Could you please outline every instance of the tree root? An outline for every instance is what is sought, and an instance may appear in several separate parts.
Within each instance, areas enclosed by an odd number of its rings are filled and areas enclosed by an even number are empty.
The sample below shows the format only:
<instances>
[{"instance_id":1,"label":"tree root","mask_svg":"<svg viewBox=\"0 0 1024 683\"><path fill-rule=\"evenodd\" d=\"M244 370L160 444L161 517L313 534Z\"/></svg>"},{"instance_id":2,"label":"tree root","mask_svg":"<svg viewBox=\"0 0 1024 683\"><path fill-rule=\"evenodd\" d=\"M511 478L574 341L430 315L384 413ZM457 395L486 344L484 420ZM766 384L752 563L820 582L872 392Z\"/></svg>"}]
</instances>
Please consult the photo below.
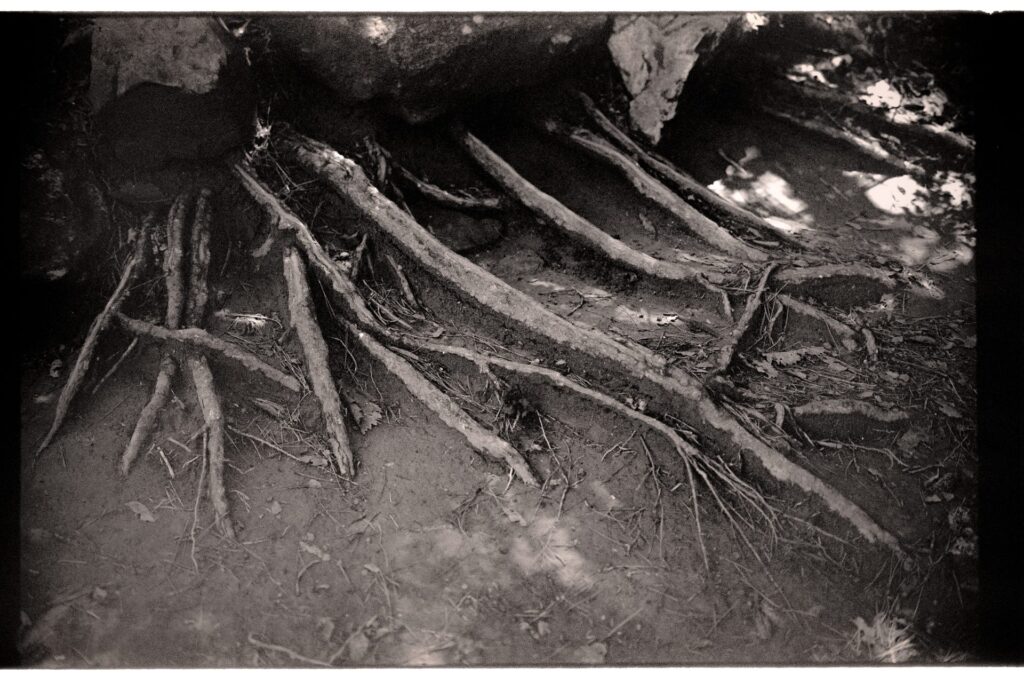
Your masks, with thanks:
<instances>
[{"instance_id":1,"label":"tree root","mask_svg":"<svg viewBox=\"0 0 1024 683\"><path fill-rule=\"evenodd\" d=\"M749 296L740 319L732 331L725 347L721 349L716 370L720 375L727 372L732 364L739 347L749 336L761 309L765 290L768 280L776 266L775 264L770 264L762 275L754 293Z\"/></svg>"},{"instance_id":2,"label":"tree root","mask_svg":"<svg viewBox=\"0 0 1024 683\"><path fill-rule=\"evenodd\" d=\"M768 258L764 252L745 243L691 206L661 182L653 177L634 160L592 133L583 129L569 130L551 121L542 123L543 128L609 165L621 174L634 188L641 195L674 216L690 231L712 246L727 254L753 261L764 261Z\"/></svg>"},{"instance_id":3,"label":"tree root","mask_svg":"<svg viewBox=\"0 0 1024 683\"><path fill-rule=\"evenodd\" d=\"M405 168L396 164L395 167L402 179L417 190L424 197L439 205L459 211L471 212L492 213L500 211L506 207L502 197L482 196L484 197L462 196L453 194L416 176Z\"/></svg>"},{"instance_id":4,"label":"tree root","mask_svg":"<svg viewBox=\"0 0 1024 683\"><path fill-rule=\"evenodd\" d=\"M902 172L922 176L926 174L925 170L920 166L904 159L900 158L883 148L878 142L859 135L849 130L813 119L803 118L768 107L761 107L764 112L774 117L804 129L824 136L852 147L863 154L888 165Z\"/></svg>"},{"instance_id":5,"label":"tree root","mask_svg":"<svg viewBox=\"0 0 1024 683\"><path fill-rule=\"evenodd\" d=\"M792 410L793 417L802 430L818 438L862 438L873 437L880 432L890 432L906 422L909 417L907 413L901 410L884 411L873 405L864 401L848 399L825 399L798 406Z\"/></svg>"},{"instance_id":6,"label":"tree root","mask_svg":"<svg viewBox=\"0 0 1024 683\"><path fill-rule=\"evenodd\" d=\"M178 329L183 312L185 288L183 271L184 255L184 227L189 197L188 193L182 193L177 196L168 213L166 228L166 245L164 253L163 270L167 297L165 323L168 329ZM153 430L160 412L169 399L172 382L178 371L178 361L173 355L165 354L160 364L152 395L140 414L135 427L121 458L120 469L123 476L127 475Z\"/></svg>"},{"instance_id":7,"label":"tree root","mask_svg":"<svg viewBox=\"0 0 1024 683\"><path fill-rule=\"evenodd\" d=\"M508 443L487 430L463 410L446 394L431 383L405 359L360 331L350 326L353 338L372 356L382 364L403 383L413 396L422 402L448 426L460 432L477 452L493 460L506 462L526 484L539 487L539 482L522 456ZM233 170L251 196L273 220L276 226L292 235L316 273L338 297L348 313L363 327L374 327L378 324L346 273L324 250L304 222L288 210L282 203L245 169L235 165Z\"/></svg>"},{"instance_id":8,"label":"tree root","mask_svg":"<svg viewBox=\"0 0 1024 683\"><path fill-rule=\"evenodd\" d=\"M133 252L126 265L117 286L102 310L93 321L66 382L59 396L52 424L36 452L37 457L48 445L61 426L72 401L80 388L89 368L100 335L107 327L112 317L116 315L145 257L145 248L148 242L149 222L145 220L137 237Z\"/></svg>"},{"instance_id":9,"label":"tree root","mask_svg":"<svg viewBox=\"0 0 1024 683\"><path fill-rule=\"evenodd\" d=\"M331 452L340 476L351 477L355 471L354 460L344 422L343 411L337 389L333 382L328 361L328 350L315 316L305 272L305 265L299 255L292 248L287 248L283 255L283 269L288 291L288 304L291 325L296 333L304 354L306 371L314 394L319 402L327 433Z\"/></svg>"},{"instance_id":10,"label":"tree root","mask_svg":"<svg viewBox=\"0 0 1024 683\"><path fill-rule=\"evenodd\" d=\"M530 335L578 352L618 370L625 377L653 385L670 397L673 404L700 424L700 429L724 447L732 446L751 455L765 472L780 482L791 484L820 498L825 505L856 528L866 540L882 543L897 552L901 552L897 539L881 527L860 508L830 486L758 439L712 402L698 380L670 365L665 358L636 344L619 342L598 330L579 327L553 313L526 295L445 247L431 234L374 188L358 165L324 144L295 133L287 133L282 140L282 149L307 170L319 177L373 224L375 230L431 274L464 298L499 316ZM296 222L279 216L278 223Z\"/></svg>"},{"instance_id":11,"label":"tree root","mask_svg":"<svg viewBox=\"0 0 1024 683\"><path fill-rule=\"evenodd\" d=\"M224 422L221 402L208 364L202 356L194 355L189 358L188 362L195 386L197 396L208 431L207 450L208 466L208 491L215 514L216 523L219 531L230 539L234 539L235 535L231 524L223 480L224 458Z\"/></svg>"},{"instance_id":12,"label":"tree root","mask_svg":"<svg viewBox=\"0 0 1024 683\"><path fill-rule=\"evenodd\" d=\"M696 284L717 295L721 290L713 285L724 282L724 276L718 273L706 273L691 266L658 259L634 249L600 229L530 183L515 171L512 167L477 138L467 131L458 131L457 136L461 145L483 170L514 198L536 214L548 224L558 229L570 239L582 243L615 263L634 271L653 277Z\"/></svg>"},{"instance_id":13,"label":"tree root","mask_svg":"<svg viewBox=\"0 0 1024 683\"><path fill-rule=\"evenodd\" d=\"M898 283L890 271L857 264L833 264L831 265L780 268L773 278L773 285L789 293L809 296L828 301L834 305L850 307L877 302L882 293L894 290Z\"/></svg>"},{"instance_id":14,"label":"tree root","mask_svg":"<svg viewBox=\"0 0 1024 683\"><path fill-rule=\"evenodd\" d=\"M165 342L180 345L184 347L197 347L214 352L246 368L259 374L290 391L297 393L301 391L301 385L294 377L268 364L255 355L202 329L196 328L188 328L173 330L135 319L118 313L115 318L125 329L135 334L144 335Z\"/></svg>"},{"instance_id":15,"label":"tree root","mask_svg":"<svg viewBox=\"0 0 1024 683\"><path fill-rule=\"evenodd\" d=\"M778 294L775 299L783 305L797 313L821 321L834 333L840 337L842 346L851 352L858 348L855 331L851 328L815 307L784 294Z\"/></svg>"},{"instance_id":16,"label":"tree root","mask_svg":"<svg viewBox=\"0 0 1024 683\"><path fill-rule=\"evenodd\" d=\"M675 167L672 163L656 154L645 150L603 114L586 94L577 91L576 95L591 119L600 130L623 149L627 154L673 188L685 199L716 220L746 227L767 237L780 239L790 246L801 250L805 248L799 241L755 214L724 199Z\"/></svg>"}]
</instances>

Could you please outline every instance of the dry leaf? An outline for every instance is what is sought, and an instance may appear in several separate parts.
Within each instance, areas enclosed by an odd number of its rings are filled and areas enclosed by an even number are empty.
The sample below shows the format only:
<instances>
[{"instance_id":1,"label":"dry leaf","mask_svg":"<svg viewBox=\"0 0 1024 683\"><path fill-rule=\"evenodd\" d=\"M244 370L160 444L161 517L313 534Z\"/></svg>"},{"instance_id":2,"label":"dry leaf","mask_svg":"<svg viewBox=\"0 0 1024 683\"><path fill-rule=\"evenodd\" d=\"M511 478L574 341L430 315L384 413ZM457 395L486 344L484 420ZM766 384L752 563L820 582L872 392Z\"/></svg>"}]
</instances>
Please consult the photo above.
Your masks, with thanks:
<instances>
[{"instance_id":1,"label":"dry leaf","mask_svg":"<svg viewBox=\"0 0 1024 683\"><path fill-rule=\"evenodd\" d=\"M962 418L962 414L955 408L945 401L937 400L936 403L940 411L941 412L949 417L958 419Z\"/></svg>"},{"instance_id":2,"label":"dry leaf","mask_svg":"<svg viewBox=\"0 0 1024 683\"><path fill-rule=\"evenodd\" d=\"M322 561L329 562L331 558L330 554L324 551L318 547L312 544L301 541L299 542L300 548L304 551L315 556Z\"/></svg>"},{"instance_id":3,"label":"dry leaf","mask_svg":"<svg viewBox=\"0 0 1024 683\"><path fill-rule=\"evenodd\" d=\"M279 515L282 511L282 506L277 500L273 500L268 510L273 515Z\"/></svg>"},{"instance_id":4,"label":"dry leaf","mask_svg":"<svg viewBox=\"0 0 1024 683\"><path fill-rule=\"evenodd\" d=\"M366 635L361 630L351 636L346 647L347 660L351 662L360 662L366 655L369 649L370 642Z\"/></svg>"},{"instance_id":5,"label":"dry leaf","mask_svg":"<svg viewBox=\"0 0 1024 683\"><path fill-rule=\"evenodd\" d=\"M379 423L382 418L382 411L379 405L373 402L368 401L361 405L362 413L358 420L358 425L361 433L365 434L371 429Z\"/></svg>"},{"instance_id":6,"label":"dry leaf","mask_svg":"<svg viewBox=\"0 0 1024 683\"><path fill-rule=\"evenodd\" d=\"M570 653L570 661L579 664L603 664L607 653L607 646L602 642L596 642L591 644L582 646L577 648Z\"/></svg>"},{"instance_id":7,"label":"dry leaf","mask_svg":"<svg viewBox=\"0 0 1024 683\"><path fill-rule=\"evenodd\" d=\"M128 508L138 515L139 519L143 522L155 522L155 518L147 507L143 504L137 501L132 501L125 504Z\"/></svg>"}]
</instances>

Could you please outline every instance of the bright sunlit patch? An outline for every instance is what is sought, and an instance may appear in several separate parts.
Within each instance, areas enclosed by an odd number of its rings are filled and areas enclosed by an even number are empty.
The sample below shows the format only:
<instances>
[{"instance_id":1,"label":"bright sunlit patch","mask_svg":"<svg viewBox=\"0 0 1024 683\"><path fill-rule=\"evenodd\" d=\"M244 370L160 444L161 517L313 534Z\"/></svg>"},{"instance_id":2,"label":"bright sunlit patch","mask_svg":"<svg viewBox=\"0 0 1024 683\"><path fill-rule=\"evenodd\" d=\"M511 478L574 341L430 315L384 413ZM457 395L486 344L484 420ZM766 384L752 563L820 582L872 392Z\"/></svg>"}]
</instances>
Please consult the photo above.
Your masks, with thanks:
<instances>
[{"instance_id":1,"label":"bright sunlit patch","mask_svg":"<svg viewBox=\"0 0 1024 683\"><path fill-rule=\"evenodd\" d=\"M828 81L824 73L810 63L802 63L792 66L786 77L790 80L796 82L804 82L810 80L831 87L836 87Z\"/></svg>"},{"instance_id":2,"label":"bright sunlit patch","mask_svg":"<svg viewBox=\"0 0 1024 683\"><path fill-rule=\"evenodd\" d=\"M844 177L852 179L860 189L868 189L884 181L886 178L885 174L862 172L863 171L843 171L842 174Z\"/></svg>"},{"instance_id":3,"label":"bright sunlit patch","mask_svg":"<svg viewBox=\"0 0 1024 683\"><path fill-rule=\"evenodd\" d=\"M362 19L362 31L363 35L376 45L383 45L389 41L395 32L395 27L392 21L379 16L369 16Z\"/></svg>"},{"instance_id":4,"label":"bright sunlit patch","mask_svg":"<svg viewBox=\"0 0 1024 683\"><path fill-rule=\"evenodd\" d=\"M765 14L754 12L748 12L743 15L743 26L748 31L755 31L759 28L768 25L769 21L767 16Z\"/></svg>"},{"instance_id":5,"label":"bright sunlit patch","mask_svg":"<svg viewBox=\"0 0 1024 683\"><path fill-rule=\"evenodd\" d=\"M795 235L799 233L810 229L810 227L800 222L774 216L765 217L765 221L787 234L791 235Z\"/></svg>"},{"instance_id":6,"label":"bright sunlit patch","mask_svg":"<svg viewBox=\"0 0 1024 683\"><path fill-rule=\"evenodd\" d=\"M865 88L858 98L873 108L895 109L903 103L903 95L897 90L886 80L882 79Z\"/></svg>"},{"instance_id":7,"label":"bright sunlit patch","mask_svg":"<svg viewBox=\"0 0 1024 683\"><path fill-rule=\"evenodd\" d=\"M938 178L941 183L938 189L948 197L949 205L955 208L965 208L973 205L973 188L975 177L971 174L958 173L954 171L939 174Z\"/></svg>"},{"instance_id":8,"label":"bright sunlit patch","mask_svg":"<svg viewBox=\"0 0 1024 683\"><path fill-rule=\"evenodd\" d=\"M873 186L865 192L865 196L875 207L884 212L892 214L921 214L926 213L929 207L927 200L930 192L909 175L903 175L890 178Z\"/></svg>"},{"instance_id":9,"label":"bright sunlit patch","mask_svg":"<svg viewBox=\"0 0 1024 683\"><path fill-rule=\"evenodd\" d=\"M770 171L765 171L755 178L746 187L730 188L721 180L716 181L707 187L720 196L740 206L760 205L773 214L799 219L804 225L801 229L813 224L813 217L807 212L808 204L797 197L791 185L785 179Z\"/></svg>"}]
</instances>

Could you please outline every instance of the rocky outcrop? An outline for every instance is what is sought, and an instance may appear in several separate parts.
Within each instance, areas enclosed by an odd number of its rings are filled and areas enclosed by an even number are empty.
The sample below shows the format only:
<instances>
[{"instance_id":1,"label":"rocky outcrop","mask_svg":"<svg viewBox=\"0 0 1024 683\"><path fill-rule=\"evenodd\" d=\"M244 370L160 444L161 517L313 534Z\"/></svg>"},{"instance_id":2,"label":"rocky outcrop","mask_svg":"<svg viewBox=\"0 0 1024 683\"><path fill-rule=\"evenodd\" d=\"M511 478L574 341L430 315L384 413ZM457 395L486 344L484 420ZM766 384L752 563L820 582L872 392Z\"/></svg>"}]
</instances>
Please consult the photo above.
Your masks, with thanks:
<instances>
[{"instance_id":1,"label":"rocky outcrop","mask_svg":"<svg viewBox=\"0 0 1024 683\"><path fill-rule=\"evenodd\" d=\"M404 118L412 123L427 120L478 97L536 84L573 67L576 58L590 49L600 50L608 35L609 19L603 15L500 15L292 16L261 17L258 21L270 34L272 48L312 72L343 101L356 102L378 99L390 101Z\"/></svg>"},{"instance_id":2,"label":"rocky outcrop","mask_svg":"<svg viewBox=\"0 0 1024 683\"><path fill-rule=\"evenodd\" d=\"M618 68L631 99L629 114L635 128L655 144L660 140L662 126L675 116L677 101L690 72L703 53L711 49L730 23L739 19L739 15L709 14L674 14L670 15L637 15L616 17L608 44L613 60Z\"/></svg>"},{"instance_id":3,"label":"rocky outcrop","mask_svg":"<svg viewBox=\"0 0 1024 683\"><path fill-rule=\"evenodd\" d=\"M90 96L96 116L97 132L117 161L137 168L156 169L170 161L210 159L249 141L255 104L254 92L244 59L228 34L215 20L201 17L111 17L96 18L92 34Z\"/></svg>"}]
</instances>

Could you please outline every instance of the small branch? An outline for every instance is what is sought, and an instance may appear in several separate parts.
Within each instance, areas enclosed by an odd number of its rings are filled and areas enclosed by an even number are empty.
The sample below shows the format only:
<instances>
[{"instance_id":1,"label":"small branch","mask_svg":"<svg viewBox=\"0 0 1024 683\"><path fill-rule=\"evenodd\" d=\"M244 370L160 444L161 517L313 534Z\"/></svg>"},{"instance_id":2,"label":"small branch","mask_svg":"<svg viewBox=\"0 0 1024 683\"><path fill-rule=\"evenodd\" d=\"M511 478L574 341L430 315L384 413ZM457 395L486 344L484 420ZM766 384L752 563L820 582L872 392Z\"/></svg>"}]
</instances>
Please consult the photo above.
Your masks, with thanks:
<instances>
[{"instance_id":1,"label":"small branch","mask_svg":"<svg viewBox=\"0 0 1024 683\"><path fill-rule=\"evenodd\" d=\"M349 277L354 282L359 282L359 274L365 251L368 241L368 233L364 233L361 240L352 254Z\"/></svg>"},{"instance_id":2,"label":"small branch","mask_svg":"<svg viewBox=\"0 0 1024 683\"><path fill-rule=\"evenodd\" d=\"M393 271L399 284L403 296L408 304L415 310L419 309L420 305L402 268L390 254L385 254L385 258Z\"/></svg>"},{"instance_id":3,"label":"small branch","mask_svg":"<svg viewBox=\"0 0 1024 683\"><path fill-rule=\"evenodd\" d=\"M328 667L333 665L329 662L315 659L304 656L287 647L260 641L251 634L248 634L248 642L253 645L260 648L284 654L294 660L315 666Z\"/></svg>"},{"instance_id":4,"label":"small branch","mask_svg":"<svg viewBox=\"0 0 1024 683\"><path fill-rule=\"evenodd\" d=\"M395 167L399 172L400 177L415 188L421 195L442 206L461 211L496 212L505 208L501 197L480 197L458 196L451 193L416 176L402 166L396 165Z\"/></svg>"},{"instance_id":5,"label":"small branch","mask_svg":"<svg viewBox=\"0 0 1024 683\"><path fill-rule=\"evenodd\" d=\"M332 378L328 360L328 349L315 316L305 271L306 267L300 255L289 246L283 253L283 269L288 291L288 302L291 325L295 330L304 354L306 373L314 393L320 405L328 436L331 451L340 475L350 477L355 473L354 460L344 422L342 405Z\"/></svg>"},{"instance_id":6,"label":"small branch","mask_svg":"<svg viewBox=\"0 0 1024 683\"><path fill-rule=\"evenodd\" d=\"M125 329L133 333L150 337L164 342L176 344L186 347L197 347L214 352L241 365L247 369L258 373L290 391L298 393L302 390L299 382L293 377L271 366L253 354L198 328L187 328L179 330L173 330L128 317L118 312L116 319Z\"/></svg>"},{"instance_id":7,"label":"small branch","mask_svg":"<svg viewBox=\"0 0 1024 683\"><path fill-rule=\"evenodd\" d=\"M100 336L109 324L111 317L115 316L128 292L128 287L134 279L145 257L145 247L148 242L149 223L144 222L136 239L134 250L123 271L117 286L102 310L93 321L58 400L52 425L36 452L36 457L48 446L64 420L71 403L81 386L87 373Z\"/></svg>"},{"instance_id":8,"label":"small branch","mask_svg":"<svg viewBox=\"0 0 1024 683\"><path fill-rule=\"evenodd\" d=\"M90 393L94 395L106 380L116 372L116 371L136 347L138 343L138 337L134 337L129 345L110 368L103 376L92 390Z\"/></svg>"}]
</instances>

